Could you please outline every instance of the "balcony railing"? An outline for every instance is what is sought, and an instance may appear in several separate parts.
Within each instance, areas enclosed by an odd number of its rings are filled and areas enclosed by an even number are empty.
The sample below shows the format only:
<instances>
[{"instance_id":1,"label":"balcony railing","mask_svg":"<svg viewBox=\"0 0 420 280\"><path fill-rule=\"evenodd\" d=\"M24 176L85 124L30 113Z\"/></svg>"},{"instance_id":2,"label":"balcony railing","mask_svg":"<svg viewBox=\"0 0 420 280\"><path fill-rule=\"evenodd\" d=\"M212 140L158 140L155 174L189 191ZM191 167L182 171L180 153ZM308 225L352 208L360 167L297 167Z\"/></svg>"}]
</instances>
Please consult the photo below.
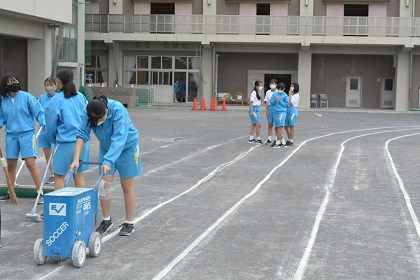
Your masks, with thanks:
<instances>
[{"instance_id":1,"label":"balcony railing","mask_svg":"<svg viewBox=\"0 0 420 280\"><path fill-rule=\"evenodd\" d=\"M86 31L90 31L106 33L111 32L165 34L206 34L261 35L289 35L312 36L369 36L392 37L420 37L420 18L378 17L332 17L314 16L310 17L300 16L255 16L221 15L212 16L206 15L152 15L92 14L86 14Z\"/></svg>"}]
</instances>

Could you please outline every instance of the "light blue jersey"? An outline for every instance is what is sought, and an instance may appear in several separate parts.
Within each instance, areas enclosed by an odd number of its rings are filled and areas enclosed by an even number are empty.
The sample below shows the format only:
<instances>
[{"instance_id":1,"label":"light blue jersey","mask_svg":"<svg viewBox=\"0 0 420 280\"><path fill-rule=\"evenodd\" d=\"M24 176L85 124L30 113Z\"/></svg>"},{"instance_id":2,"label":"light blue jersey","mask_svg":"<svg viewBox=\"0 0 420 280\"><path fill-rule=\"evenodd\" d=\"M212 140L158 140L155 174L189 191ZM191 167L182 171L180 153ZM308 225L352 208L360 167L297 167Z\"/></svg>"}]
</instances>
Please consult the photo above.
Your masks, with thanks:
<instances>
[{"instance_id":1,"label":"light blue jersey","mask_svg":"<svg viewBox=\"0 0 420 280\"><path fill-rule=\"evenodd\" d=\"M279 92L275 92L270 99L270 105L274 107L276 113L286 112L287 110L290 106L288 95L283 91ZM279 99L281 100L277 100L277 96Z\"/></svg>"},{"instance_id":2,"label":"light blue jersey","mask_svg":"<svg viewBox=\"0 0 420 280\"><path fill-rule=\"evenodd\" d=\"M100 159L103 164L113 167L122 154L124 154L126 151L134 156L141 171L141 161L138 149L138 131L134 126L125 107L119 102L114 100L108 99L108 113L105 121L102 125L95 127L91 127L89 123L88 125L89 119L85 108L81 115L81 121L77 133L77 138L82 138L85 142L90 140L90 135L92 129L100 143ZM118 169L121 175L122 170Z\"/></svg>"},{"instance_id":3,"label":"light blue jersey","mask_svg":"<svg viewBox=\"0 0 420 280\"><path fill-rule=\"evenodd\" d=\"M6 124L6 133L10 136L16 138L29 133L34 133L35 127L35 121L36 119L40 126L45 126L45 112L42 106L34 96L27 92L21 90L16 93L14 97L10 97L9 94L2 97L0 120L0 129Z\"/></svg>"},{"instance_id":4,"label":"light blue jersey","mask_svg":"<svg viewBox=\"0 0 420 280\"><path fill-rule=\"evenodd\" d=\"M69 98L64 98L64 93L61 91L52 97L46 109L46 128L48 141L55 143L65 143L76 142L76 134L81 118L81 113L86 107L87 101L84 95L80 93Z\"/></svg>"},{"instance_id":5,"label":"light blue jersey","mask_svg":"<svg viewBox=\"0 0 420 280\"><path fill-rule=\"evenodd\" d=\"M38 147L43 148L53 148L54 144L47 140L46 130L42 130L41 131L38 137ZM46 93L41 95L38 98L39 103L41 104L44 109L46 109L50 101L54 95L51 95Z\"/></svg>"}]
</instances>

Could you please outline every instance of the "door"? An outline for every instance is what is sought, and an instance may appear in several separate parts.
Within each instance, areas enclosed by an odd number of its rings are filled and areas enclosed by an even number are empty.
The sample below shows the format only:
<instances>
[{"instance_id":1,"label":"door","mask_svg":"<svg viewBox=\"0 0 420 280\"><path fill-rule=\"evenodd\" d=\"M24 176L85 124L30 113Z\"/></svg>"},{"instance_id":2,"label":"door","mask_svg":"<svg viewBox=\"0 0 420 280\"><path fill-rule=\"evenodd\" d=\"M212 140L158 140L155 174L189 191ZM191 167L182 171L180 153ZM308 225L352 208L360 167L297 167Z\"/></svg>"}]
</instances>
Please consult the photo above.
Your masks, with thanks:
<instances>
[{"instance_id":1,"label":"door","mask_svg":"<svg viewBox=\"0 0 420 280\"><path fill-rule=\"evenodd\" d=\"M170 85L171 83L171 77L172 79L171 72L169 71L152 71L151 74L151 84L154 85Z\"/></svg>"},{"instance_id":2,"label":"door","mask_svg":"<svg viewBox=\"0 0 420 280\"><path fill-rule=\"evenodd\" d=\"M346 107L361 107L361 96L362 92L361 83L362 77L347 77L346 94Z\"/></svg>"},{"instance_id":3,"label":"door","mask_svg":"<svg viewBox=\"0 0 420 280\"><path fill-rule=\"evenodd\" d=\"M394 78L392 77L382 77L381 87L380 104L380 108L394 108L395 97Z\"/></svg>"}]
</instances>

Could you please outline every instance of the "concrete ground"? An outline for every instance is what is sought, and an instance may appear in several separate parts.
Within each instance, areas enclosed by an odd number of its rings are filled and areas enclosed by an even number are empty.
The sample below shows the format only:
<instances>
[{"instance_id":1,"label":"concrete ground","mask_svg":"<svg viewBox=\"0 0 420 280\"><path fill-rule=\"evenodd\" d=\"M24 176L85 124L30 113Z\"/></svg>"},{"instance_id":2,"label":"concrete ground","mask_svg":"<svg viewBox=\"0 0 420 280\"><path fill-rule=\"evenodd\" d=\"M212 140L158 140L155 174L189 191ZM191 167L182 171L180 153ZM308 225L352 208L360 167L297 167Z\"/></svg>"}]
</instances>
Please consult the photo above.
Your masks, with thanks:
<instances>
[{"instance_id":1,"label":"concrete ground","mask_svg":"<svg viewBox=\"0 0 420 280\"><path fill-rule=\"evenodd\" d=\"M135 179L137 198L135 217L135 231L131 237L118 236L119 226L124 221L124 204L118 177L114 182L112 214L114 226L103 240L102 253L96 258L88 257L83 268L74 268L70 260L49 260L43 265L35 265L32 253L35 240L43 236L43 224L27 221L25 215L33 208L34 198L21 198L18 206L6 201L1 203L1 218L0 279L265 279L420 279L420 191L419 186L420 112L399 113L381 110L348 110L344 109L300 110L296 128L295 145L287 148L273 149L265 145L248 144L249 120L246 107L229 107L227 112L192 111L190 105L133 109L129 110L133 122L139 131L144 174ZM94 169L85 174L88 186L93 186L98 175ZM18 182L32 184L28 169L24 169ZM43 174L46 165L40 149L38 155L39 168ZM93 137L91 148L92 160L97 157L97 140ZM267 122L262 118L262 140L267 140ZM0 130L0 147L4 148L4 130ZM0 181L4 186L4 176L1 172Z\"/></svg>"}]
</instances>

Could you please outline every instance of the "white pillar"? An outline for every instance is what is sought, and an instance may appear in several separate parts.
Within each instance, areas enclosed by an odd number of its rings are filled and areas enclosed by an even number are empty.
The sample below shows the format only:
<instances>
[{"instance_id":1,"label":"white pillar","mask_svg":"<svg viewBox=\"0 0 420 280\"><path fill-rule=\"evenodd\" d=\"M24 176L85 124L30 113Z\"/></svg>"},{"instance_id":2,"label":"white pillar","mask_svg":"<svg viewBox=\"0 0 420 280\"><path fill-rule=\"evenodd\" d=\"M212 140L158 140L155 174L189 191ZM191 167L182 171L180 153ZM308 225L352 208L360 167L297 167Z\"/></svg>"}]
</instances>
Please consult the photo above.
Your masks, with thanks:
<instances>
[{"instance_id":1,"label":"white pillar","mask_svg":"<svg viewBox=\"0 0 420 280\"><path fill-rule=\"evenodd\" d=\"M217 0L203 0L203 15L216 15Z\"/></svg>"},{"instance_id":2,"label":"white pillar","mask_svg":"<svg viewBox=\"0 0 420 280\"><path fill-rule=\"evenodd\" d=\"M125 0L108 0L109 2L109 14L123 14L123 1Z\"/></svg>"},{"instance_id":3,"label":"white pillar","mask_svg":"<svg viewBox=\"0 0 420 280\"><path fill-rule=\"evenodd\" d=\"M28 91L36 97L37 97L45 92L43 83L45 79L51 75L52 65L52 52L52 34L53 30L49 28L47 24L44 24L43 32L44 34L43 39L28 39L28 50L27 48L28 56Z\"/></svg>"},{"instance_id":4,"label":"white pillar","mask_svg":"<svg viewBox=\"0 0 420 280\"><path fill-rule=\"evenodd\" d=\"M202 70L203 84L203 98L204 98L209 102L214 95L213 88L213 55L212 48L210 47L203 47L202 50L202 64L201 62L202 67L201 72Z\"/></svg>"},{"instance_id":5,"label":"white pillar","mask_svg":"<svg viewBox=\"0 0 420 280\"><path fill-rule=\"evenodd\" d=\"M409 111L409 79L410 81L409 75L411 75L410 70L410 51L400 51L397 56L396 79L396 94L395 111Z\"/></svg>"},{"instance_id":6,"label":"white pillar","mask_svg":"<svg viewBox=\"0 0 420 280\"><path fill-rule=\"evenodd\" d=\"M313 11L314 7L313 2L315 1L311 0L301 0L300 3L300 16L313 16Z\"/></svg>"},{"instance_id":7,"label":"white pillar","mask_svg":"<svg viewBox=\"0 0 420 280\"><path fill-rule=\"evenodd\" d=\"M299 94L300 95L299 108L310 108L310 103L311 81L311 72L312 54L312 50L300 50L298 58L298 82L300 87Z\"/></svg>"}]
</instances>

